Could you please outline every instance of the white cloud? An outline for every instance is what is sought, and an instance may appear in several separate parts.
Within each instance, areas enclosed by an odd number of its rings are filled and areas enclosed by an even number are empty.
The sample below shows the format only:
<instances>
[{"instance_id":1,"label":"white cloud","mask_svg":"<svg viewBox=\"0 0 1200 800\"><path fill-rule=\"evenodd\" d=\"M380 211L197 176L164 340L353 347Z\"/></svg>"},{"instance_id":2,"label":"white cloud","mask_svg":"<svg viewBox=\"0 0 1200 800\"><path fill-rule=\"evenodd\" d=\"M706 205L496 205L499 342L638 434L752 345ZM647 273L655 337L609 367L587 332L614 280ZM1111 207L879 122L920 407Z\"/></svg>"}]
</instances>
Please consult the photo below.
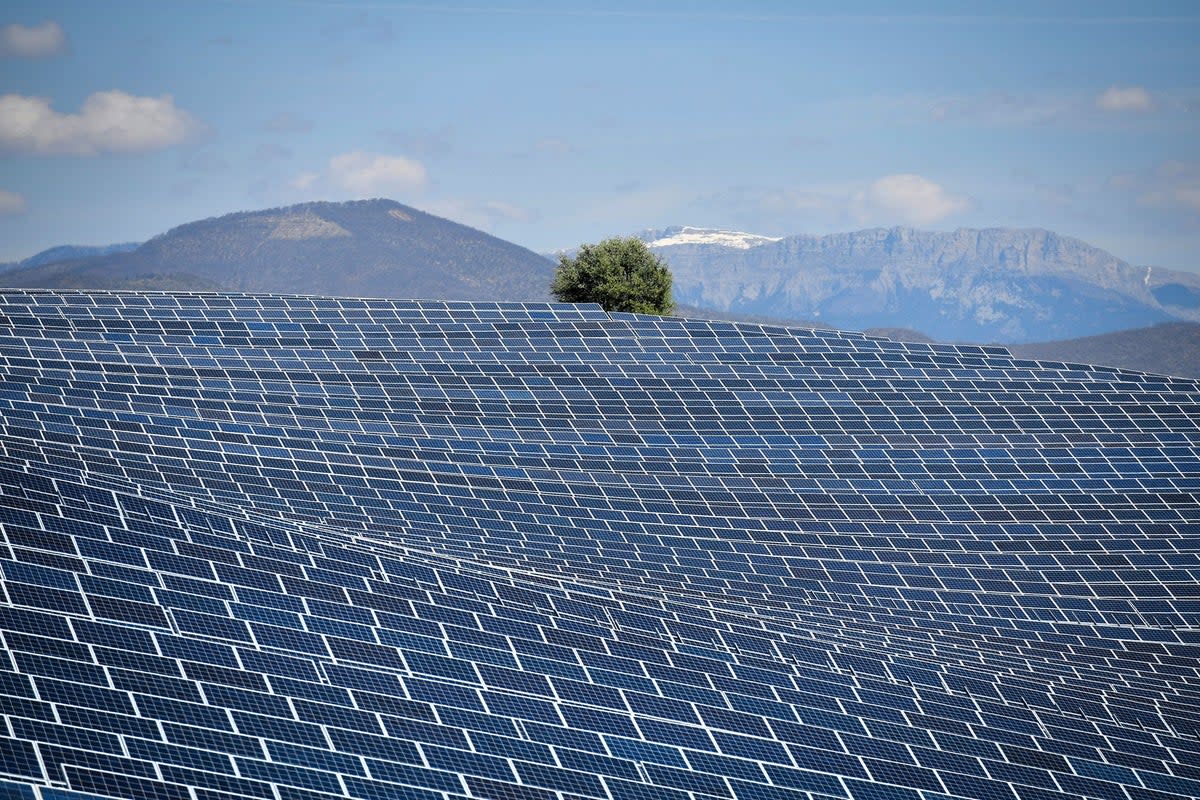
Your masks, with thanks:
<instances>
[{"instance_id":1,"label":"white cloud","mask_svg":"<svg viewBox=\"0 0 1200 800\"><path fill-rule=\"evenodd\" d=\"M354 151L332 157L324 168L297 173L281 187L286 195L308 199L365 199L377 197L403 197L424 191L428 182L427 170L420 162L405 157Z\"/></svg>"},{"instance_id":2,"label":"white cloud","mask_svg":"<svg viewBox=\"0 0 1200 800\"><path fill-rule=\"evenodd\" d=\"M62 154L88 156L106 152L135 152L161 149L184 141L199 130L200 125L190 114L176 107L171 96L139 97L117 90L93 93L86 99L78 113L66 114L53 110L48 99L11 94L0 96L0 149L47 155Z\"/></svg>"},{"instance_id":3,"label":"white cloud","mask_svg":"<svg viewBox=\"0 0 1200 800\"><path fill-rule=\"evenodd\" d=\"M425 167L417 161L398 156L391 156L356 151L333 157L329 162L327 176L334 185L356 197L363 198L385 196L395 192L403 193L422 190L428 181Z\"/></svg>"},{"instance_id":4,"label":"white cloud","mask_svg":"<svg viewBox=\"0 0 1200 800\"><path fill-rule=\"evenodd\" d=\"M929 118L936 123L956 123L1010 126L1039 125L1059 123L1082 118L1085 107L1083 98L1051 93L1047 94L1014 93L1005 91L994 91L983 94L964 95L938 99L929 109Z\"/></svg>"},{"instance_id":5,"label":"white cloud","mask_svg":"<svg viewBox=\"0 0 1200 800\"><path fill-rule=\"evenodd\" d=\"M23 195L2 189L0 189L0 216L9 216L23 213L27 207L26 199Z\"/></svg>"},{"instance_id":6,"label":"white cloud","mask_svg":"<svg viewBox=\"0 0 1200 800\"><path fill-rule=\"evenodd\" d=\"M1103 123L1111 124L1122 115L1134 115L1161 112L1170 116L1190 114L1190 99L1183 90L1150 92L1146 87L1113 85L1102 91L1049 91L1015 92L999 91L976 94L968 94L930 99L918 96L912 102L927 107L930 121L941 124L1002 126L1089 126Z\"/></svg>"},{"instance_id":7,"label":"white cloud","mask_svg":"<svg viewBox=\"0 0 1200 800\"><path fill-rule=\"evenodd\" d=\"M53 21L47 21L31 28L18 24L10 24L0 27L0 57L15 58L40 58L53 56L64 52L66 48L66 36L60 24Z\"/></svg>"},{"instance_id":8,"label":"white cloud","mask_svg":"<svg viewBox=\"0 0 1200 800\"><path fill-rule=\"evenodd\" d=\"M1106 112L1145 112L1152 111L1155 107L1154 98L1148 90L1142 87L1125 87L1111 86L1096 97L1095 102L1096 107Z\"/></svg>"},{"instance_id":9,"label":"white cloud","mask_svg":"<svg viewBox=\"0 0 1200 800\"><path fill-rule=\"evenodd\" d=\"M917 174L897 174L883 177L870 184L867 188L855 194L851 202L852 211L862 222L879 221L889 224L929 225L970 208L970 202L966 198L951 193L944 187Z\"/></svg>"},{"instance_id":10,"label":"white cloud","mask_svg":"<svg viewBox=\"0 0 1200 800\"><path fill-rule=\"evenodd\" d=\"M913 174L895 174L867 182L844 182L788 186L741 185L698 198L690 206L703 219L725 220L719 225L734 225L744 230L760 234L783 235L851 230L869 226L929 226L970 209L971 201L924 177Z\"/></svg>"},{"instance_id":11,"label":"white cloud","mask_svg":"<svg viewBox=\"0 0 1200 800\"><path fill-rule=\"evenodd\" d=\"M288 183L288 188L301 193L313 190L316 186L320 178L319 173L309 172L305 172L298 175Z\"/></svg>"}]
</instances>

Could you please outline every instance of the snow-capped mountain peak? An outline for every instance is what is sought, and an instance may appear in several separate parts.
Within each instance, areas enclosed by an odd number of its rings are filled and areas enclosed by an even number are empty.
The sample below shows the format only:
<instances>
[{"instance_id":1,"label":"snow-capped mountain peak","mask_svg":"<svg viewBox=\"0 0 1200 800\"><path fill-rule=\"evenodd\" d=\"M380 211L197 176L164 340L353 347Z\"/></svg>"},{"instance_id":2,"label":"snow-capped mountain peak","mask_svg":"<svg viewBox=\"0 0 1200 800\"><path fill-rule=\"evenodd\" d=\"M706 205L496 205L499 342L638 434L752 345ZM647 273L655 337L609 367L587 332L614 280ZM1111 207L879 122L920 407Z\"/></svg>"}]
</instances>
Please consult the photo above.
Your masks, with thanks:
<instances>
[{"instance_id":1,"label":"snow-capped mountain peak","mask_svg":"<svg viewBox=\"0 0 1200 800\"><path fill-rule=\"evenodd\" d=\"M660 232L659 236L648 243L648 247L667 247L681 245L709 244L744 250L773 242L780 241L780 237L770 237L744 232L688 227L670 228Z\"/></svg>"}]
</instances>

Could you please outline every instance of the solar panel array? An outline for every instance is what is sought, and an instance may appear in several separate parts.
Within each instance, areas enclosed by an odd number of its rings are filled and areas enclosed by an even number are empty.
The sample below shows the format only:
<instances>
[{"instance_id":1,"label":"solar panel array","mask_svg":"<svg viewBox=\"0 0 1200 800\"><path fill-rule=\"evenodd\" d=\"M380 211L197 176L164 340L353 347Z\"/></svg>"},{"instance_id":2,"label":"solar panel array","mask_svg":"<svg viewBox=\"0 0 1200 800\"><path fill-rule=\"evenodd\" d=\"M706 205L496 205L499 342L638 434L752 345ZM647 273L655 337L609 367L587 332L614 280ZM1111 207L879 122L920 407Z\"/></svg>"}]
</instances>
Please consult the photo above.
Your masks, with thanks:
<instances>
[{"instance_id":1,"label":"solar panel array","mask_svg":"<svg viewBox=\"0 0 1200 800\"><path fill-rule=\"evenodd\" d=\"M269 296L0 291L0 714L0 799L321 800L329 799L650 800L947 800L1159 800L1200 795L1200 384L1195 381L1089 366L1017 360L1002 348L907 344L842 333L604 313L594 306L413 302Z\"/></svg>"}]
</instances>

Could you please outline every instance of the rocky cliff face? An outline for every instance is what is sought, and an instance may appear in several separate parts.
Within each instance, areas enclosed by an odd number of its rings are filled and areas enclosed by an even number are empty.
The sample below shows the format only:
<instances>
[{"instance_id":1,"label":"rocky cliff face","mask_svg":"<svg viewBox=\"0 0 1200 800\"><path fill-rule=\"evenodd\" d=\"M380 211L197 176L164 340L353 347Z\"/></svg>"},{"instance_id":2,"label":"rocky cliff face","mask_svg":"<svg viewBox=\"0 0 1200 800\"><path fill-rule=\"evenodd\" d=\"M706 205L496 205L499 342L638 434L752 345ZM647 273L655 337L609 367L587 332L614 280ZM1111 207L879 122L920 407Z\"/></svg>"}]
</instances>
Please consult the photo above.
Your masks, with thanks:
<instances>
[{"instance_id":1,"label":"rocky cliff face","mask_svg":"<svg viewBox=\"0 0 1200 800\"><path fill-rule=\"evenodd\" d=\"M942 340L1019 342L1084 336L1175 319L1200 320L1200 276L1131 265L1086 243L1043 230L987 229L940 233L893 227L824 236L795 236L738 247L723 245L718 237L680 237L675 229L645 232L641 237L672 266L676 297L680 302L729 312L752 313L787 319L818 320L841 328L900 327L916 329Z\"/></svg>"}]
</instances>

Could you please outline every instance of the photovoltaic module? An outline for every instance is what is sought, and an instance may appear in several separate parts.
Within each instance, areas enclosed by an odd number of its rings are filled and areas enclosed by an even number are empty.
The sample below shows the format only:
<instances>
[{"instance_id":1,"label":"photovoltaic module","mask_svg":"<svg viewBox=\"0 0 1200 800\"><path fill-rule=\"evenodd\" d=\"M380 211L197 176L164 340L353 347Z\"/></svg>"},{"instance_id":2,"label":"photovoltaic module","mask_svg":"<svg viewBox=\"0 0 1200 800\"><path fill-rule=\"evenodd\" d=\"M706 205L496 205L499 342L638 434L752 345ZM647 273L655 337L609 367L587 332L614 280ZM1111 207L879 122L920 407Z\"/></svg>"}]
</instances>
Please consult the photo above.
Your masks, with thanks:
<instances>
[{"instance_id":1,"label":"photovoltaic module","mask_svg":"<svg viewBox=\"0 0 1200 800\"><path fill-rule=\"evenodd\" d=\"M0 289L0 799L360 800L825 800L1156 800L1200 796L1200 382L1109 368L1016 359L1005 348L902 343L841 332L606 313L596 306L335 299L240 294L22 291Z\"/></svg>"}]
</instances>

